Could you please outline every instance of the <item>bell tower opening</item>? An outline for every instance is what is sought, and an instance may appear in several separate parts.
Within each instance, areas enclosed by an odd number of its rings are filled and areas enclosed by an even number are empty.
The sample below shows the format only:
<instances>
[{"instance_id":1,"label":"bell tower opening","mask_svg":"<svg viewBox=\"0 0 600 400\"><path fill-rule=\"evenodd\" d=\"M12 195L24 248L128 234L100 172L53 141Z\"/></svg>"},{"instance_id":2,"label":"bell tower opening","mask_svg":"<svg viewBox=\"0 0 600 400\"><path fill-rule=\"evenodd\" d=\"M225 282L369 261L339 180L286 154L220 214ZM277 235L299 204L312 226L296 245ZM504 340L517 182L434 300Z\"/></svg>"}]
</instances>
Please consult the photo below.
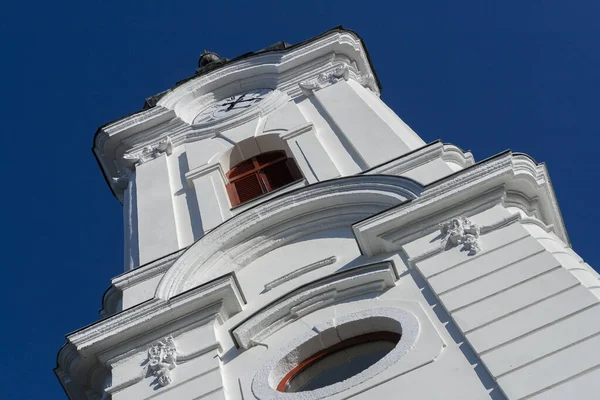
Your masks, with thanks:
<instances>
[{"instance_id":1,"label":"bell tower opening","mask_svg":"<svg viewBox=\"0 0 600 400\"><path fill-rule=\"evenodd\" d=\"M302 179L302 175L296 163L293 158L288 157L285 151L270 151L247 159L239 163L229 170L227 174L227 190L232 207L235 207L260 196Z\"/></svg>"}]
</instances>

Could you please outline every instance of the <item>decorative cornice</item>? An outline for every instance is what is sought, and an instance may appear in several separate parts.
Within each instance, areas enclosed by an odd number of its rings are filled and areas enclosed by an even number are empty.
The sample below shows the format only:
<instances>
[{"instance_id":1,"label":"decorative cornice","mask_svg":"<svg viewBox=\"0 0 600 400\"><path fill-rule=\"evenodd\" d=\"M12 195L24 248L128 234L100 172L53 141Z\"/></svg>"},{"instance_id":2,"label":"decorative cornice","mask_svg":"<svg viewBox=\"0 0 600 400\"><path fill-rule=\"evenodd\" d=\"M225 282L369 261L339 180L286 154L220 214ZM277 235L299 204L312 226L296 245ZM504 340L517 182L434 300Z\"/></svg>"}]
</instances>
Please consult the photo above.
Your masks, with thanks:
<instances>
[{"instance_id":1,"label":"decorative cornice","mask_svg":"<svg viewBox=\"0 0 600 400\"><path fill-rule=\"evenodd\" d=\"M411 256L407 261L409 265L414 267L416 263L441 253L448 250L447 242L441 240L422 253ZM500 219L488 225L482 226L480 228L480 235L489 233L507 226L521 219L520 215L516 214ZM469 254L472 256L479 256L480 252L473 254ZM465 251L469 251L465 247Z\"/></svg>"},{"instance_id":2,"label":"decorative cornice","mask_svg":"<svg viewBox=\"0 0 600 400\"><path fill-rule=\"evenodd\" d=\"M515 176L530 181L543 189L543 195L535 196L526 196L532 200L531 209L539 209L541 219L548 225L554 225L554 231L567 245L571 245L569 239L548 172L544 163L537 164L531 157L521 153L516 153L513 158L513 164ZM539 205L535 204L536 200L539 201Z\"/></svg>"},{"instance_id":3,"label":"decorative cornice","mask_svg":"<svg viewBox=\"0 0 600 400\"><path fill-rule=\"evenodd\" d=\"M320 182L282 195L244 211L221 224L188 248L167 272L157 287L156 296L166 299L211 279L216 275L239 270L258 257L304 235L341 225L350 224L368 216L417 197L422 187L408 178L389 176L353 176ZM251 238L258 238L261 240L248 240Z\"/></svg>"},{"instance_id":4,"label":"decorative cornice","mask_svg":"<svg viewBox=\"0 0 600 400\"><path fill-rule=\"evenodd\" d=\"M127 153L123 155L124 164L130 168L135 167L156 158L164 153L167 155L171 155L172 151L172 143L171 138L168 136L156 143L152 145L148 145L144 147L140 150L132 153Z\"/></svg>"},{"instance_id":5,"label":"decorative cornice","mask_svg":"<svg viewBox=\"0 0 600 400\"><path fill-rule=\"evenodd\" d=\"M373 292L381 292L393 287L398 277L391 262L366 265L341 272L294 291L284 297L273 302L271 306L264 308L233 330L233 334L237 342L242 348L247 349L259 343L278 330L309 313L344 299Z\"/></svg>"},{"instance_id":6,"label":"decorative cornice","mask_svg":"<svg viewBox=\"0 0 600 400\"><path fill-rule=\"evenodd\" d=\"M146 129L156 126L176 117L175 111L161 107L155 107L151 109L141 111L108 124L100 128L95 136L94 145L94 151L101 157L108 155L107 146L112 138L119 136L128 136ZM117 148L114 143L112 149Z\"/></svg>"},{"instance_id":7,"label":"decorative cornice","mask_svg":"<svg viewBox=\"0 0 600 400\"><path fill-rule=\"evenodd\" d=\"M315 78L308 80L303 81L298 84L301 89L306 96L311 96L314 91L322 89L341 80L348 81L350 72L348 64L341 64L336 66L330 71L321 73Z\"/></svg>"},{"instance_id":8,"label":"decorative cornice","mask_svg":"<svg viewBox=\"0 0 600 400\"><path fill-rule=\"evenodd\" d=\"M470 151L464 151L455 145L444 143L443 145L442 158L444 161L458 165L459 167L463 169L475 164L474 157Z\"/></svg>"},{"instance_id":9,"label":"decorative cornice","mask_svg":"<svg viewBox=\"0 0 600 400\"><path fill-rule=\"evenodd\" d=\"M526 202L532 214L542 216L544 224L562 228L562 219L559 212L543 165L536 165L530 158L518 156L518 163L513 163L514 157L509 151L496 156L427 186L419 198L409 203L403 204L354 224L353 229L362 252L368 255L373 255L382 252L397 251L403 244L430 233L439 228L438 224L441 219L449 219L461 215L472 215L505 201L509 192L513 198L520 198L521 203ZM462 244L473 245L473 251L477 252L471 237L465 238ZM555 233L565 241L562 229L555 229Z\"/></svg>"},{"instance_id":10,"label":"decorative cornice","mask_svg":"<svg viewBox=\"0 0 600 400\"><path fill-rule=\"evenodd\" d=\"M435 141L411 152L389 161L383 164L362 172L362 174L369 175L379 174L398 175L402 175L414 169L440 158L446 162L450 162L459 166L464 169L474 164L473 155L469 152L464 152L455 146L443 143L439 141Z\"/></svg>"},{"instance_id":11,"label":"decorative cornice","mask_svg":"<svg viewBox=\"0 0 600 400\"><path fill-rule=\"evenodd\" d=\"M154 107L154 108L142 111L108 124L102 128L102 131L111 136L113 136L135 126L142 124L151 123L150 126L155 126L172 118L176 115L170 110L163 107Z\"/></svg>"},{"instance_id":12,"label":"decorative cornice","mask_svg":"<svg viewBox=\"0 0 600 400\"><path fill-rule=\"evenodd\" d=\"M155 155L154 149L145 147L168 134L171 138L173 147L189 141L211 136L267 114L292 98L303 95L298 83L315 81L320 86L339 79L353 79L371 89L378 96L379 88L365 50L359 37L353 32L337 29L307 42L280 52L259 53L247 58L233 61L216 70L189 79L166 93L154 107L121 119L98 129L94 144L94 152L115 195L121 200L126 181L123 170L126 164L130 166L152 159ZM271 96L245 111L227 120L195 126L190 125L197 112L212 101L232 95L241 91L268 87L279 93Z\"/></svg>"},{"instance_id":13,"label":"decorative cornice","mask_svg":"<svg viewBox=\"0 0 600 400\"><path fill-rule=\"evenodd\" d=\"M115 287L121 290L124 290L134 285L152 278L165 272L186 249L183 249L173 253L124 273L113 278L112 283Z\"/></svg>"},{"instance_id":14,"label":"decorative cornice","mask_svg":"<svg viewBox=\"0 0 600 400\"><path fill-rule=\"evenodd\" d=\"M117 342L121 343L132 337L142 334L156 327L164 325L193 310L201 310L205 307L215 303L221 303L222 320L226 320L229 316L240 311L243 303L241 293L232 275L227 275L223 277L207 283L172 299L168 302L157 298L153 299L75 332L67 336L68 341L76 346L79 352L85 349L93 349L97 351L107 348Z\"/></svg>"},{"instance_id":15,"label":"decorative cornice","mask_svg":"<svg viewBox=\"0 0 600 400\"><path fill-rule=\"evenodd\" d=\"M344 59L355 65L357 70L367 75L374 75L360 38L349 31L332 32L285 52L258 54L250 58L235 61L215 71L194 78L175 88L168 93L157 103L161 106L172 109L177 109L179 102L192 96L198 97L215 89L217 82L230 81L240 81L260 73L265 81L271 76L276 79L272 81L278 86L283 86L285 82L302 80L299 75L306 72L318 70L317 65L310 65L321 58L326 54L326 61ZM372 88L376 93L380 93L376 85ZM324 71L317 71L318 75Z\"/></svg>"},{"instance_id":16,"label":"decorative cornice","mask_svg":"<svg viewBox=\"0 0 600 400\"><path fill-rule=\"evenodd\" d=\"M321 73L316 77L301 81L298 85L304 95L308 96L312 96L314 92L336 83L342 80L347 81L350 79L354 79L360 84L365 87L372 88L375 79L371 73L362 73L354 70L348 63L344 62L333 66L333 69Z\"/></svg>"},{"instance_id":17,"label":"decorative cornice","mask_svg":"<svg viewBox=\"0 0 600 400\"><path fill-rule=\"evenodd\" d=\"M110 360L114 361L119 354L127 353L127 348L116 349L120 346L133 346L134 339L139 342L152 335L156 329L171 326L179 326L187 320L192 324L212 318L222 322L242 310L243 296L232 274L228 274L166 301L161 299L153 299L100 321L67 335L67 342L59 353L55 371L67 393L80 393L82 389L87 387L89 376L93 371L97 362L106 363ZM162 377L162 371L150 371ZM134 380L143 377L143 373L137 375ZM84 399L79 396L72 396L73 399Z\"/></svg>"},{"instance_id":18,"label":"decorative cornice","mask_svg":"<svg viewBox=\"0 0 600 400\"><path fill-rule=\"evenodd\" d=\"M99 312L102 319L115 314L119 311L119 304L121 304L122 298L122 291L117 288L112 284L106 291L103 296L102 303L102 308Z\"/></svg>"}]
</instances>

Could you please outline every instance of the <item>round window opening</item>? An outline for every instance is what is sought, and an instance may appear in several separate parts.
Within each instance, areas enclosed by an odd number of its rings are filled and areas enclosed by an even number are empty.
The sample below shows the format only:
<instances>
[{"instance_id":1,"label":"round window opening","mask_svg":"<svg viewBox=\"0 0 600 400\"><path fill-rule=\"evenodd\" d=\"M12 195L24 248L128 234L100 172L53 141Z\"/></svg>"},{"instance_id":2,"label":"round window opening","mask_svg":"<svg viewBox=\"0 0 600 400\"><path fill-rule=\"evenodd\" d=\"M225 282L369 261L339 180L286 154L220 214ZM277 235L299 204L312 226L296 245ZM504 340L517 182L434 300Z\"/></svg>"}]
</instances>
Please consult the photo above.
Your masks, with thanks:
<instances>
[{"instance_id":1,"label":"round window opening","mask_svg":"<svg viewBox=\"0 0 600 400\"><path fill-rule=\"evenodd\" d=\"M401 337L400 333L385 331L364 334L347 339L318 352L301 362L284 376L277 386L277 391L290 393L316 390L348 379L360 373L378 362L395 348Z\"/></svg>"}]
</instances>

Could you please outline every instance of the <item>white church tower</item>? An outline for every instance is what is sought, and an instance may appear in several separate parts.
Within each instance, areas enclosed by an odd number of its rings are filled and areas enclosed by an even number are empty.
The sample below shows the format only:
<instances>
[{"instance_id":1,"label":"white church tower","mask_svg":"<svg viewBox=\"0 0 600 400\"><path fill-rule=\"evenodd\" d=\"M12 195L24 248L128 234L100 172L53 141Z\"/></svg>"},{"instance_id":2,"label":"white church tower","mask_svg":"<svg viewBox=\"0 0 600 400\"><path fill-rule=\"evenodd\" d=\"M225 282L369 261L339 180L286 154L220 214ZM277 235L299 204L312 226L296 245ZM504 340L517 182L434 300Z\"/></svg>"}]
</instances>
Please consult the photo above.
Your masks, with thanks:
<instances>
[{"instance_id":1,"label":"white church tower","mask_svg":"<svg viewBox=\"0 0 600 400\"><path fill-rule=\"evenodd\" d=\"M439 141L427 144L380 100L380 87L363 42L354 32L339 27L295 46L283 42L229 61L207 51L201 56L196 74L146 101L145 109L98 128L93 149L111 189L123 205L125 242L124 274L114 277L103 299L100 321L67 335L55 372L70 400L202 399L206 400L427 399L600 399L600 283L598 274L571 249L547 170L526 155L508 151L476 163L470 153Z\"/></svg>"}]
</instances>

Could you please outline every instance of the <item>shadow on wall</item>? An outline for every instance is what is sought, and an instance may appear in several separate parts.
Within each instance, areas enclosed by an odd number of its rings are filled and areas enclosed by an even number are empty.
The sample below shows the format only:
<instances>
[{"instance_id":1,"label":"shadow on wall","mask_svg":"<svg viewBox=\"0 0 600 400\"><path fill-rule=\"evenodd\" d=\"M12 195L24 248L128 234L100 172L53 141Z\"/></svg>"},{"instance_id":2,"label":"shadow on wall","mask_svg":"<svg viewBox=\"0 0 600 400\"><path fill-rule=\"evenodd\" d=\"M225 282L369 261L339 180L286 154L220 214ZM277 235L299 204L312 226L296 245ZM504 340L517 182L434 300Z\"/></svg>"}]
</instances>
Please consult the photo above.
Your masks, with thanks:
<instances>
[{"instance_id":1,"label":"shadow on wall","mask_svg":"<svg viewBox=\"0 0 600 400\"><path fill-rule=\"evenodd\" d=\"M439 302L419 272L413 269L409 271L418 286L421 290L423 296L435 313L440 322L444 325L451 337L456 343L468 362L473 366L474 370L485 388L489 391L490 398L493 400L505 400L505 397L498 387L489 373L485 368L483 364L464 336L449 317L447 312Z\"/></svg>"},{"instance_id":2,"label":"shadow on wall","mask_svg":"<svg viewBox=\"0 0 600 400\"><path fill-rule=\"evenodd\" d=\"M195 191L187 182L184 174L181 174L182 186L185 189L179 192L175 193L175 195L184 195L186 200L187 208L189 211L192 230L194 240L197 240L204 235L204 230L198 206L198 200ZM189 171L189 166L186 152L178 156L179 170L182 171Z\"/></svg>"}]
</instances>

